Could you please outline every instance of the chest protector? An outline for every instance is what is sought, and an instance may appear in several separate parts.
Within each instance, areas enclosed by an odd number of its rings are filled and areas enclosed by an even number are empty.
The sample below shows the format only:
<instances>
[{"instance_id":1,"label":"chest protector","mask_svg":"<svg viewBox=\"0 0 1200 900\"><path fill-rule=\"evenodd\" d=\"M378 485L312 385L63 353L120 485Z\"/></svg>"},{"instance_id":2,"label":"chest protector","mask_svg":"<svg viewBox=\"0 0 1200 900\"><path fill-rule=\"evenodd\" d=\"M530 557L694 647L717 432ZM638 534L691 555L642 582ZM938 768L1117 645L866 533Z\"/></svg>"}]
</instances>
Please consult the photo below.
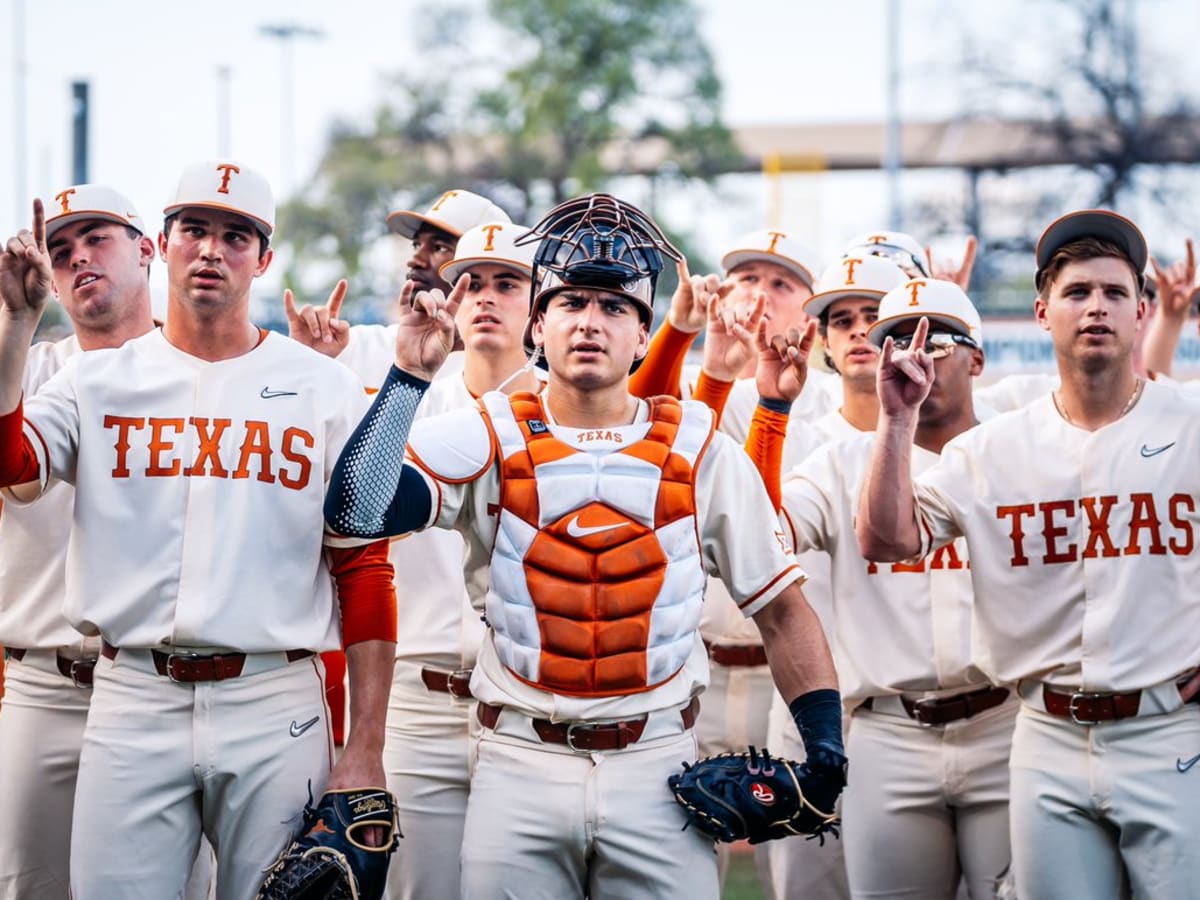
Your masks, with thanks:
<instances>
[{"instance_id":1,"label":"chest protector","mask_svg":"<svg viewBox=\"0 0 1200 900\"><path fill-rule=\"evenodd\" d=\"M679 673L694 648L706 580L698 532L694 483L695 471L713 433L713 417L707 408L660 397L650 401L650 429L642 439L605 454L587 453L551 435L538 397L525 392L508 397L494 392L481 400L494 430L500 461L499 519L492 555L486 611L500 661L519 679L544 690L569 696L602 697L626 695L653 689Z\"/></svg>"}]
</instances>

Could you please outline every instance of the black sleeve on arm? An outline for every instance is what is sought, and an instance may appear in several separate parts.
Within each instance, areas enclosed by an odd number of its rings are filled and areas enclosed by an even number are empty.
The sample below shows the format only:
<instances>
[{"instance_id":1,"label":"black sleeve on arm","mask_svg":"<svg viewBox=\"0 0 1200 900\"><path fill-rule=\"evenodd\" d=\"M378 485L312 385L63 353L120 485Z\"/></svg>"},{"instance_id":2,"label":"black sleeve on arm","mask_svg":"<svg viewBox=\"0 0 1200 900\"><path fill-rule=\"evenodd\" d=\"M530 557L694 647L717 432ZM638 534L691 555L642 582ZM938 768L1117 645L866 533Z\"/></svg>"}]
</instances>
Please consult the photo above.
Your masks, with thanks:
<instances>
[{"instance_id":1,"label":"black sleeve on arm","mask_svg":"<svg viewBox=\"0 0 1200 900\"><path fill-rule=\"evenodd\" d=\"M419 402L430 384L402 371L393 365L369 410L342 450L334 470L325 502L324 513L328 526L338 534L374 539L407 533L419 529L427 523L432 507L432 498L425 480L417 470L404 462L406 445Z\"/></svg>"}]
</instances>

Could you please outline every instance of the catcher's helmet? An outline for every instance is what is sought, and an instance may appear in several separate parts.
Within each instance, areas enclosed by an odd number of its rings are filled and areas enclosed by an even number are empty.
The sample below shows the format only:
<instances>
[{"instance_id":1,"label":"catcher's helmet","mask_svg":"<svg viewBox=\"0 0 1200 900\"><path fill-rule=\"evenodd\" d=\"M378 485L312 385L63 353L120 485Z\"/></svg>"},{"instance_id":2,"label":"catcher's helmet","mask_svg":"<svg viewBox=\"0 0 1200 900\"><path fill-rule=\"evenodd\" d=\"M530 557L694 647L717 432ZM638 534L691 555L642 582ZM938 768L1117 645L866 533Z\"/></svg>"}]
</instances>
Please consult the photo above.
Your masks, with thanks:
<instances>
[{"instance_id":1,"label":"catcher's helmet","mask_svg":"<svg viewBox=\"0 0 1200 900\"><path fill-rule=\"evenodd\" d=\"M597 288L626 297L633 302L647 326L652 322L654 291L657 278L663 267L663 254L678 262L683 257L650 218L633 205L604 193L595 193L560 204L515 242L519 245L540 240L534 257L529 321L526 326L524 342L529 353L536 351L531 336L533 322L537 314L554 294L573 287Z\"/></svg>"}]
</instances>

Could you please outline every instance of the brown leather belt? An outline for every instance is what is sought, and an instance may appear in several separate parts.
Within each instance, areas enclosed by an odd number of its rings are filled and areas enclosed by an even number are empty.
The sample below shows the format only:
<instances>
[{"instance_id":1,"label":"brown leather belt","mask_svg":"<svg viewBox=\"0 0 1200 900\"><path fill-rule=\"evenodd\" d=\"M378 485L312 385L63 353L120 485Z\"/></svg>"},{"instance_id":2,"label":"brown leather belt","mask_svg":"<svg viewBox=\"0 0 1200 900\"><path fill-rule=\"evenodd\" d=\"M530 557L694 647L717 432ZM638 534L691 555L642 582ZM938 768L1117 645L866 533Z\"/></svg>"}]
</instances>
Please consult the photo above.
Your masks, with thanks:
<instances>
[{"instance_id":1,"label":"brown leather belt","mask_svg":"<svg viewBox=\"0 0 1200 900\"><path fill-rule=\"evenodd\" d=\"M93 686L96 657L71 658L56 652L55 656L56 666L60 674L72 681L76 687L88 689ZM14 660L19 661L23 660L29 650L22 648L14 648L10 647L6 649L7 655Z\"/></svg>"},{"instance_id":2,"label":"brown leather belt","mask_svg":"<svg viewBox=\"0 0 1200 900\"><path fill-rule=\"evenodd\" d=\"M762 645L750 644L746 645L713 643L705 641L705 645L708 651L710 659L717 664L729 667L745 667L767 665L767 658L765 649Z\"/></svg>"},{"instance_id":3,"label":"brown leather belt","mask_svg":"<svg viewBox=\"0 0 1200 900\"><path fill-rule=\"evenodd\" d=\"M192 683L224 680L241 676L246 660L246 653L235 653L204 655L188 653L168 653L157 650L150 650L154 666L159 675L181 683ZM292 663L315 655L310 650L296 649L286 651L287 662ZM102 656L114 661L120 650L105 642L102 646Z\"/></svg>"},{"instance_id":4,"label":"brown leather belt","mask_svg":"<svg viewBox=\"0 0 1200 900\"><path fill-rule=\"evenodd\" d=\"M1138 716L1142 692L1138 690L1123 693L1103 692L1060 692L1044 684L1043 689L1043 700L1046 712L1055 716L1069 719L1078 724L1092 724Z\"/></svg>"},{"instance_id":5,"label":"brown leather belt","mask_svg":"<svg viewBox=\"0 0 1200 900\"><path fill-rule=\"evenodd\" d=\"M421 673L421 679L428 690L449 694L455 698L464 699L472 698L470 687L472 669L461 669L448 672L423 666Z\"/></svg>"},{"instance_id":6,"label":"brown leather belt","mask_svg":"<svg viewBox=\"0 0 1200 900\"><path fill-rule=\"evenodd\" d=\"M647 716L634 720L594 724L583 722L554 722L544 719L531 719L534 731L543 742L567 745L572 750L586 752L620 750L640 739L648 721ZM494 729L504 708L480 702L478 706L478 719L485 728ZM685 730L693 728L700 706L698 698L693 698L690 704L679 712Z\"/></svg>"},{"instance_id":7,"label":"brown leather belt","mask_svg":"<svg viewBox=\"0 0 1200 900\"><path fill-rule=\"evenodd\" d=\"M900 701L907 715L922 726L938 726L968 718L985 711L999 706L1006 701L1009 695L1008 689L999 687L989 687L973 691L942 697L931 697L914 700L901 696ZM865 709L872 710L874 698L868 698L862 705Z\"/></svg>"}]
</instances>

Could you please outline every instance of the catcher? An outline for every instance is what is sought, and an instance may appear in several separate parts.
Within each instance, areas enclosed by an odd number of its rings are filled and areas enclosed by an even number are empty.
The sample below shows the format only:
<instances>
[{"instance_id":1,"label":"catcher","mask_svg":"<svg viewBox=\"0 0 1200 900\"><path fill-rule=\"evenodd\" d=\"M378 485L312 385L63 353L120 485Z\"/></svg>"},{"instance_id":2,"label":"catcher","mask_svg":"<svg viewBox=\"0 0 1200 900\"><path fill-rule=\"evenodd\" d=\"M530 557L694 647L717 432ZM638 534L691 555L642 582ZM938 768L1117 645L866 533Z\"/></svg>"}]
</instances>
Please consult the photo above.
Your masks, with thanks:
<instances>
[{"instance_id":1,"label":"catcher","mask_svg":"<svg viewBox=\"0 0 1200 900\"><path fill-rule=\"evenodd\" d=\"M796 771L795 796L829 812L843 784L841 708L833 665L819 623L800 590L803 574L779 539L769 499L751 462L727 436L714 432L712 413L705 405L660 397L644 402L628 392L628 372L647 351L655 281L666 256L681 257L644 213L612 196L597 194L556 207L527 237L538 241L526 346L549 365L548 385L542 395L487 393L477 407L413 421L418 404L453 343L453 317L466 288L461 280L447 299L436 292L417 294L400 318L396 365L342 456L326 502L327 521L341 534L391 536L433 525L459 530L468 542L468 566L490 565L486 597L477 596L489 626L471 682L483 727L468 805L462 854L464 898L507 897L518 883L522 897L718 897L713 840L687 822L664 783L683 759L694 758L697 699L708 681L707 655L697 630L707 573L720 574L743 611L760 627L775 680L791 704L809 751L808 767ZM786 815L796 829L824 830L829 818Z\"/></svg>"}]
</instances>

